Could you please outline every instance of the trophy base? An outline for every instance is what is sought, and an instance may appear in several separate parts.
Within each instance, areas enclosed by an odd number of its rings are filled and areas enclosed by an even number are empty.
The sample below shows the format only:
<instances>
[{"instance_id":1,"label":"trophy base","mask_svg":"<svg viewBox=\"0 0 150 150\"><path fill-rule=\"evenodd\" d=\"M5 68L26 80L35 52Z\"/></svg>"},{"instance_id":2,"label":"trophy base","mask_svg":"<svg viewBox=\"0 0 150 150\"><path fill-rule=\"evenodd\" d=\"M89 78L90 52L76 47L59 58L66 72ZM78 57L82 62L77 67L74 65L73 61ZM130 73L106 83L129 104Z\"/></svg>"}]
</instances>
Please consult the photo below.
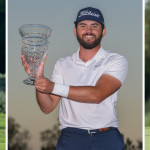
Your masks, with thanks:
<instances>
[{"instance_id":1,"label":"trophy base","mask_svg":"<svg viewBox=\"0 0 150 150\"><path fill-rule=\"evenodd\" d=\"M24 84L29 85L34 85L35 78L31 77L28 78L23 81Z\"/></svg>"}]
</instances>

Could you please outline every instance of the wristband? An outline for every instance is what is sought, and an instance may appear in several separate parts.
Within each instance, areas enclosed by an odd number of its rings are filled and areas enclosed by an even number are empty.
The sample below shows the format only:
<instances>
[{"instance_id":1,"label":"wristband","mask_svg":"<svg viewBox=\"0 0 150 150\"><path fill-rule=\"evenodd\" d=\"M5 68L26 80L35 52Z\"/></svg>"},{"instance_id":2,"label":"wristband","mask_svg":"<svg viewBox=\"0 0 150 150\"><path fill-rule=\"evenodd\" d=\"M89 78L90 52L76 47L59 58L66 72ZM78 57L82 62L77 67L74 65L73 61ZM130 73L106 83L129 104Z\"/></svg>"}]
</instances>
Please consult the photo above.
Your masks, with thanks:
<instances>
[{"instance_id":1,"label":"wristband","mask_svg":"<svg viewBox=\"0 0 150 150\"><path fill-rule=\"evenodd\" d=\"M59 84L55 83L54 88L52 92L52 94L58 95L64 97L66 97L67 99L69 92L69 86L67 85Z\"/></svg>"}]
</instances>

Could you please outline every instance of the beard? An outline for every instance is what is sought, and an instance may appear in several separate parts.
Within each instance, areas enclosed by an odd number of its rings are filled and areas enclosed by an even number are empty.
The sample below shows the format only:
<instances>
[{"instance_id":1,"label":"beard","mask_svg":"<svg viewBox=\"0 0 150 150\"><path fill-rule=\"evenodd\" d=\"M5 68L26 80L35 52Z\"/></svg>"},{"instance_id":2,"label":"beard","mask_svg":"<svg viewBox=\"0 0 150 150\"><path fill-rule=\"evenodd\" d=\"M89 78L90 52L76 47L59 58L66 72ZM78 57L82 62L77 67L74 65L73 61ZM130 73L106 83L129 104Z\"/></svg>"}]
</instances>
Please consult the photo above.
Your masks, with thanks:
<instances>
[{"instance_id":1,"label":"beard","mask_svg":"<svg viewBox=\"0 0 150 150\"><path fill-rule=\"evenodd\" d=\"M96 38L96 36L94 34L90 33L91 34L87 33L82 35L82 39L78 34L78 31L77 34L77 39L81 46L84 48L89 50L94 48L100 44L102 37L102 33L100 34L98 38ZM83 38L84 36L88 36L87 35L95 37L95 39L92 43L86 42Z\"/></svg>"}]
</instances>

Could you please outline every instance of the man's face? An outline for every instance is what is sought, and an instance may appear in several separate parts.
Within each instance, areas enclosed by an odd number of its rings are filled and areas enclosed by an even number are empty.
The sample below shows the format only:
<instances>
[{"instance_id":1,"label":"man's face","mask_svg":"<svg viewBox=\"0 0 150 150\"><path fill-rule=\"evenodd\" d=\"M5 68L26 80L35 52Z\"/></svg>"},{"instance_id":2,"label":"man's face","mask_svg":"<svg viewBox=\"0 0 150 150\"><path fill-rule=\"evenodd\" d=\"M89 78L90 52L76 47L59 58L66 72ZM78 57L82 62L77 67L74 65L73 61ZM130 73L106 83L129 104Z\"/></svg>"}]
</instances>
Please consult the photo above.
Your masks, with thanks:
<instances>
[{"instance_id":1,"label":"man's face","mask_svg":"<svg viewBox=\"0 0 150 150\"><path fill-rule=\"evenodd\" d=\"M100 44L102 37L102 27L100 23L93 21L87 20L83 20L85 21L80 21L77 26L76 33L76 34L78 41L82 47L83 46L86 49L92 49L100 45Z\"/></svg>"}]
</instances>

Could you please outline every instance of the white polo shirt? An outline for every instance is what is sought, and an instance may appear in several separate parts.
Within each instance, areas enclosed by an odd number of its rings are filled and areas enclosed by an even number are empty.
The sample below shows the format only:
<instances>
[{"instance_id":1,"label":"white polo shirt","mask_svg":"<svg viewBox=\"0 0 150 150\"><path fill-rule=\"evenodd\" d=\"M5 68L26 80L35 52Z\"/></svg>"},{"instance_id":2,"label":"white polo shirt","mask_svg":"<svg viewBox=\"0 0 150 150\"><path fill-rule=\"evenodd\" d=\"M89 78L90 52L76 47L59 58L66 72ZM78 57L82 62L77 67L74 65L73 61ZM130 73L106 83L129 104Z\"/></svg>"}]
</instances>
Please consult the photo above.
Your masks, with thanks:
<instances>
[{"instance_id":1,"label":"white polo shirt","mask_svg":"<svg viewBox=\"0 0 150 150\"><path fill-rule=\"evenodd\" d=\"M106 51L102 48L100 48L96 55L86 63L82 61L79 57L79 50L72 55L58 60L54 68L51 80L54 82L67 85L74 86L84 86L88 85L94 86L100 77L104 74L108 74L118 79L123 84L127 74L128 68L128 64L126 58L118 54ZM115 109L115 106L117 102L117 96L118 90L116 92L98 104L86 103L79 102L69 99L61 97L59 117L60 123L60 129L68 127L72 127L90 130L95 129L107 127L118 127L118 121Z\"/></svg>"}]
</instances>

